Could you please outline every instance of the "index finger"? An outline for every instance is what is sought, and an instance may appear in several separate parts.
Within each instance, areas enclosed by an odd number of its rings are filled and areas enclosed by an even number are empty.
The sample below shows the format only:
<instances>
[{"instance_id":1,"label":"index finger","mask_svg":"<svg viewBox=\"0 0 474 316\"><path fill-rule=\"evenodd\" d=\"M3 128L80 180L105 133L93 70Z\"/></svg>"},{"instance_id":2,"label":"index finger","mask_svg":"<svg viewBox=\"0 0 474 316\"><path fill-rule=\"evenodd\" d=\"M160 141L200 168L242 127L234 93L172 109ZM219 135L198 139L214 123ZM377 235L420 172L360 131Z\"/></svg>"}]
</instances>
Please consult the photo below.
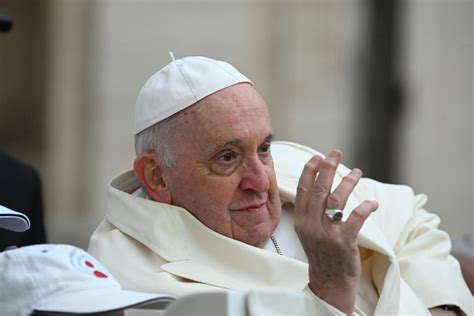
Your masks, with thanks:
<instances>
[{"instance_id":1,"label":"index finger","mask_svg":"<svg viewBox=\"0 0 474 316\"><path fill-rule=\"evenodd\" d=\"M323 157L315 155L306 163L299 179L295 201L295 216L302 216L307 213L308 209L308 203L311 193L311 189L316 178L322 158Z\"/></svg>"},{"instance_id":2,"label":"index finger","mask_svg":"<svg viewBox=\"0 0 474 316\"><path fill-rule=\"evenodd\" d=\"M325 160L321 161L318 175L316 180L313 184L311 191L311 198L309 202L310 206L313 211L315 216L322 218L322 216L326 216L323 211L327 208L327 199L331 192L332 183L338 166L342 159L342 153L337 150L333 150Z\"/></svg>"}]
</instances>

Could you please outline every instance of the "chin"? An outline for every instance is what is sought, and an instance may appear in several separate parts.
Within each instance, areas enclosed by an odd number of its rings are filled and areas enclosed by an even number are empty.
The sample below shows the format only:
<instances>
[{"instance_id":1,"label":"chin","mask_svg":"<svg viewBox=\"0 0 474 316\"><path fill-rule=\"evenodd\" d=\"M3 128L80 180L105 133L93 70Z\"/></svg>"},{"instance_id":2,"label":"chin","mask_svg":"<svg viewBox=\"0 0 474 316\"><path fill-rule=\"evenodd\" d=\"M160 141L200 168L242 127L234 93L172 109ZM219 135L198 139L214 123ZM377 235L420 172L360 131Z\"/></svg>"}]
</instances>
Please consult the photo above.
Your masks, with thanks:
<instances>
[{"instance_id":1,"label":"chin","mask_svg":"<svg viewBox=\"0 0 474 316\"><path fill-rule=\"evenodd\" d=\"M249 232L245 239L247 240L240 240L243 242L256 247L261 248L265 245L268 240L269 240L274 228L270 229L269 230L268 226L264 228L266 229L262 229L262 227L258 227L254 228L251 232Z\"/></svg>"}]
</instances>

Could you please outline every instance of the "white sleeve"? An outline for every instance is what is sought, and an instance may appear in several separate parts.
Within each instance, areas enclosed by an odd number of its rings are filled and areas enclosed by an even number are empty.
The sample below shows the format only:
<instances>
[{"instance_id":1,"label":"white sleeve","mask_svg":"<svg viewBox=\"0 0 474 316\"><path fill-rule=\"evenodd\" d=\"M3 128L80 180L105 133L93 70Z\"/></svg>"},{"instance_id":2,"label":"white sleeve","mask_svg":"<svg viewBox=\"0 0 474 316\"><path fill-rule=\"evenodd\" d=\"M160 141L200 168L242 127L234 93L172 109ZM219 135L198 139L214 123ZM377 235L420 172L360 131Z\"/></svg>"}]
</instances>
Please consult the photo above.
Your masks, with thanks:
<instances>
[{"instance_id":1,"label":"white sleeve","mask_svg":"<svg viewBox=\"0 0 474 316\"><path fill-rule=\"evenodd\" d=\"M440 219L437 215L427 212L424 207L427 201L426 195L415 195L410 187L405 186L385 184L373 180L363 179L362 183L365 187L364 199L376 199L379 203L379 210L370 216L377 221L386 238L391 245L397 257L402 278L424 304L428 308L444 305L456 305L467 315L472 314L472 297L463 279L459 264L450 254L451 246L449 235L445 232L439 229Z\"/></svg>"},{"instance_id":2,"label":"white sleeve","mask_svg":"<svg viewBox=\"0 0 474 316\"><path fill-rule=\"evenodd\" d=\"M332 316L346 316L346 314L341 311L318 297L315 293L312 292L307 284L303 291L307 293L310 298L310 304L312 305L309 309L313 310L315 315ZM355 306L353 311L352 316L366 316L366 314L356 306Z\"/></svg>"}]
</instances>

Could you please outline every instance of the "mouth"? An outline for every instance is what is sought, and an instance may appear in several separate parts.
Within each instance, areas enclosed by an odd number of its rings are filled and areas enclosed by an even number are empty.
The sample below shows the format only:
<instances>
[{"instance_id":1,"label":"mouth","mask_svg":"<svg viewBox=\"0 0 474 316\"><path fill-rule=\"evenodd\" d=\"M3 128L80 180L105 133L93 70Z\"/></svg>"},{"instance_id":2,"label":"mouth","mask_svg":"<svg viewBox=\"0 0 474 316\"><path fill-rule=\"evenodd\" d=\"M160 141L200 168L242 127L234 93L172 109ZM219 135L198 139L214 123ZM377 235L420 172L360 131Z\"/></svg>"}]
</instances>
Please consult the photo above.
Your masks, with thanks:
<instances>
[{"instance_id":1,"label":"mouth","mask_svg":"<svg viewBox=\"0 0 474 316\"><path fill-rule=\"evenodd\" d=\"M235 211L252 212L256 212L261 210L266 207L266 202L264 203L254 204L245 206L241 208L235 209Z\"/></svg>"}]
</instances>

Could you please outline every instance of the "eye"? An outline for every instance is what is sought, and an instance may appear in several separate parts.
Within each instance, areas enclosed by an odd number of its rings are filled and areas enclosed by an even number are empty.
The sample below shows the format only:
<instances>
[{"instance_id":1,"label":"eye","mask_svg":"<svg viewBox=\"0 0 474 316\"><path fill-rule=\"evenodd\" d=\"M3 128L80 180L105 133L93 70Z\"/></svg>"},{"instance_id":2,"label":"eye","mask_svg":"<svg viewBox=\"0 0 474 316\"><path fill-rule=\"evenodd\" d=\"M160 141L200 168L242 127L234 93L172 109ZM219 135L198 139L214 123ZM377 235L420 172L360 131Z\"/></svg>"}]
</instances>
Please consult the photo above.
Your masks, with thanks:
<instances>
[{"instance_id":1,"label":"eye","mask_svg":"<svg viewBox=\"0 0 474 316\"><path fill-rule=\"evenodd\" d=\"M266 156L269 154L270 154L271 143L269 142L265 142L259 147L258 152L260 154Z\"/></svg>"},{"instance_id":2,"label":"eye","mask_svg":"<svg viewBox=\"0 0 474 316\"><path fill-rule=\"evenodd\" d=\"M227 152L217 157L217 161L222 163L229 164L235 161L236 159L236 155L232 152Z\"/></svg>"},{"instance_id":3,"label":"eye","mask_svg":"<svg viewBox=\"0 0 474 316\"><path fill-rule=\"evenodd\" d=\"M216 155L211 161L209 165L209 169L214 173L218 175L226 176L232 174L239 165L240 161L241 161L241 157L238 153L234 151L226 150Z\"/></svg>"}]
</instances>

